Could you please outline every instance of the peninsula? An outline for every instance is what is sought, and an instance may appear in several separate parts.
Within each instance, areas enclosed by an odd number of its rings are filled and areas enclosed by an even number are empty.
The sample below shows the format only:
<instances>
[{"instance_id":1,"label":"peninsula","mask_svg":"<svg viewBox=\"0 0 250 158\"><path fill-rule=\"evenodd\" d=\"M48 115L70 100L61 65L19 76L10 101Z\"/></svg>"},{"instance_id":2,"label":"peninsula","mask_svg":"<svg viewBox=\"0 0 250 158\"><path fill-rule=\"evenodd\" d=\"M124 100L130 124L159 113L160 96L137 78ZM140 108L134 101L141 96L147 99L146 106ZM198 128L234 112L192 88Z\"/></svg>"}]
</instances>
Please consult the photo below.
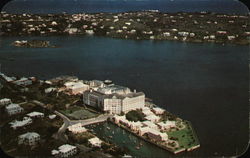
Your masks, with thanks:
<instances>
[{"instance_id":1,"label":"peninsula","mask_svg":"<svg viewBox=\"0 0 250 158\"><path fill-rule=\"evenodd\" d=\"M116 85L110 80L101 81L99 80L80 80L74 76L62 76L49 80L40 80L35 77L25 78L13 77L0 73L0 87L1 95L0 102L1 116L0 123L1 131L5 136L1 135L1 148L8 154L12 156L33 156L37 155L67 157L75 156L82 157L120 157L126 155L127 151L109 141L108 138L101 139L90 129L88 129L88 125L94 125L105 121L116 124L118 128L122 128L142 139L168 151L175 154L186 151L190 151L200 147L200 143L190 122L180 118L153 103L151 99L145 97L144 92L138 92L127 87ZM139 150L142 144L134 147Z\"/></svg>"},{"instance_id":2,"label":"peninsula","mask_svg":"<svg viewBox=\"0 0 250 158\"><path fill-rule=\"evenodd\" d=\"M10 14L2 11L0 15L1 29L0 36L34 36L67 35L92 35L126 39L143 40L167 40L189 42L196 42L227 43L243 45L249 45L250 31L249 23L250 17L249 15L231 15L206 12L202 12L188 13L184 12L176 13L168 13L160 12L157 10L149 10L145 11L130 12L118 13L91 13L69 14L65 13L59 14Z\"/></svg>"}]
</instances>

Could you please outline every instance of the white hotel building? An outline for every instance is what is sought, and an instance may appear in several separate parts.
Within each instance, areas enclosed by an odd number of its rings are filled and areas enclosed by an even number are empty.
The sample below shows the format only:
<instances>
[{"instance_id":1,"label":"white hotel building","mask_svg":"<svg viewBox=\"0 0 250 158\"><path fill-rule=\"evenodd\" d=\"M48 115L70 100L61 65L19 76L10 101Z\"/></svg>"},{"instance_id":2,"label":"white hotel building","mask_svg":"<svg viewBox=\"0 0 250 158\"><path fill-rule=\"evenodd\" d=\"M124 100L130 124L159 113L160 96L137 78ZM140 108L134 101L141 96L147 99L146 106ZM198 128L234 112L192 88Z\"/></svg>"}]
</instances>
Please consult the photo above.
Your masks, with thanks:
<instances>
[{"instance_id":1,"label":"white hotel building","mask_svg":"<svg viewBox=\"0 0 250 158\"><path fill-rule=\"evenodd\" d=\"M101 109L104 111L115 114L119 114L122 112L126 113L132 110L137 109L143 108L145 104L145 94L142 92L132 92L129 88L111 84L113 85L110 85L93 90L85 91L83 95L83 102L88 105Z\"/></svg>"}]
</instances>

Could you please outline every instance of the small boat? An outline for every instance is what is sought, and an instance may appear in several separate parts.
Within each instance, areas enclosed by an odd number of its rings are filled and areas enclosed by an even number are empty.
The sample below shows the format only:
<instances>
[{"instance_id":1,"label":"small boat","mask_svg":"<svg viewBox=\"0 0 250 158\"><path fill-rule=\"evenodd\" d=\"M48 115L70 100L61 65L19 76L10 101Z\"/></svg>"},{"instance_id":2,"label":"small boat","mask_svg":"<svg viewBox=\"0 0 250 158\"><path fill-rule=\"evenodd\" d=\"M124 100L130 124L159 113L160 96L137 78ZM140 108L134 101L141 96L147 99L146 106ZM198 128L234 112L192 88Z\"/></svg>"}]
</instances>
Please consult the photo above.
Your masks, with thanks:
<instances>
[{"instance_id":1,"label":"small boat","mask_svg":"<svg viewBox=\"0 0 250 158\"><path fill-rule=\"evenodd\" d=\"M110 127L106 127L106 128L110 130Z\"/></svg>"},{"instance_id":2,"label":"small boat","mask_svg":"<svg viewBox=\"0 0 250 158\"><path fill-rule=\"evenodd\" d=\"M107 136L110 138L112 138L112 136Z\"/></svg>"},{"instance_id":3,"label":"small boat","mask_svg":"<svg viewBox=\"0 0 250 158\"><path fill-rule=\"evenodd\" d=\"M136 149L140 149L140 147L138 146L135 147Z\"/></svg>"},{"instance_id":4,"label":"small boat","mask_svg":"<svg viewBox=\"0 0 250 158\"><path fill-rule=\"evenodd\" d=\"M111 133L114 134L114 131Z\"/></svg>"}]
</instances>

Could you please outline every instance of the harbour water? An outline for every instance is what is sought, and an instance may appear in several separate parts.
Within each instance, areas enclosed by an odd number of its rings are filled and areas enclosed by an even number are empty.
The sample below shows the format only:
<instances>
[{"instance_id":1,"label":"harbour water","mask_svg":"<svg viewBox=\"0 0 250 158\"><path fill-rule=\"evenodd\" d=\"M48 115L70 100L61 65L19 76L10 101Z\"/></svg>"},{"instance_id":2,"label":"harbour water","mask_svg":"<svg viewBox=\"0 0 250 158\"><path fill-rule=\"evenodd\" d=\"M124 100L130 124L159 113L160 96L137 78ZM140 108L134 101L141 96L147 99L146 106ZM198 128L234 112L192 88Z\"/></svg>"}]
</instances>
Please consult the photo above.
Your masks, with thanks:
<instances>
[{"instance_id":1,"label":"harbour water","mask_svg":"<svg viewBox=\"0 0 250 158\"><path fill-rule=\"evenodd\" d=\"M65 12L70 13L93 12L120 12L148 10L158 10L162 12L196 12L207 11L219 13L242 14L248 14L249 11L245 5L236 0L14 0L7 4L4 8L4 10L13 13L37 13L41 14L54 13L60 13Z\"/></svg>"},{"instance_id":2,"label":"harbour water","mask_svg":"<svg viewBox=\"0 0 250 158\"><path fill-rule=\"evenodd\" d=\"M156 104L177 115L184 119L191 121L201 143L201 148L192 152L183 154L183 156L231 156L240 154L246 149L248 142L248 83L249 79L248 74L248 60L249 46L245 46L193 43L188 43L165 41L139 41L90 36L57 36L55 37L0 37L0 56L1 70L8 75L31 76L36 76L42 79L46 79L62 75L75 75L82 79L98 79L102 80L109 79L120 85L128 86L132 89L145 92L147 97L152 98ZM14 40L40 39L49 41L59 48L18 48L10 45ZM133 149L127 144L132 155L155 155L155 158L172 155L167 152L152 145L148 144L141 150ZM123 130L117 129L111 125L112 130L116 130L117 139L127 139L132 136L128 133L123 134ZM97 129L99 135L103 135L107 131L101 124ZM124 142L115 139L114 142L119 144Z\"/></svg>"}]
</instances>

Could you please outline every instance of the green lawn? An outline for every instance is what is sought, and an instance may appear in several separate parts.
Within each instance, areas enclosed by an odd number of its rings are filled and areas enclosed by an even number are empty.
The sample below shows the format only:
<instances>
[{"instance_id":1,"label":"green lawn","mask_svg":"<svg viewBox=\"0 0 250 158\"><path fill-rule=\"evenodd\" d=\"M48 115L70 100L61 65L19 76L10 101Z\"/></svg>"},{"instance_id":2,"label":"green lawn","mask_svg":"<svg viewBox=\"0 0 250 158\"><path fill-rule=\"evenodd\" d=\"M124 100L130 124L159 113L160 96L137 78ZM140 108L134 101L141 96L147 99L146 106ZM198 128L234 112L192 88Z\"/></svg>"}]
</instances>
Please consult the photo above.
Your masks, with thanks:
<instances>
[{"instance_id":1,"label":"green lawn","mask_svg":"<svg viewBox=\"0 0 250 158\"><path fill-rule=\"evenodd\" d=\"M198 140L193 133L192 129L188 123L185 123L186 127L183 129L178 131L174 131L168 132L167 133L169 137L169 138L173 137L177 138L177 140L179 143L180 147L189 148L193 146L195 146L199 144L199 141ZM189 127L191 128L188 128Z\"/></svg>"}]
</instances>

